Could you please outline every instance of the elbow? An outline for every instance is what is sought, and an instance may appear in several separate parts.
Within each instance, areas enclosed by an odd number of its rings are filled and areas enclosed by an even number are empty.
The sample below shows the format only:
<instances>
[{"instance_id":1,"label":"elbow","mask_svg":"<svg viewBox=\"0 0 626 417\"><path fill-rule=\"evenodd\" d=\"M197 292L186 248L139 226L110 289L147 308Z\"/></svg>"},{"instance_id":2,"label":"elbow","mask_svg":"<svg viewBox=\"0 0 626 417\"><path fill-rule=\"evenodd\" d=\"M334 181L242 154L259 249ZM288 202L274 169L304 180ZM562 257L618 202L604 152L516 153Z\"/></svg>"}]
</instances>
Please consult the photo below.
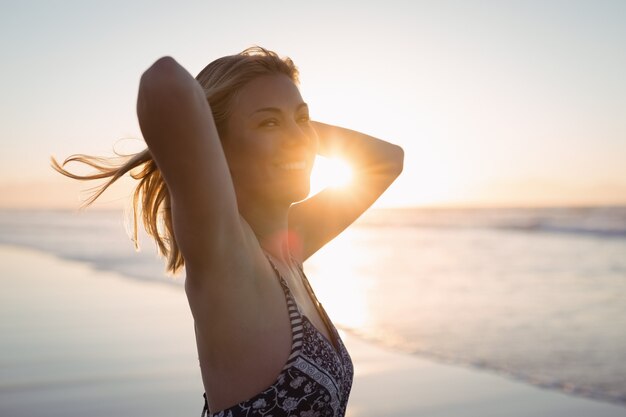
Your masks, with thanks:
<instances>
[{"instance_id":1,"label":"elbow","mask_svg":"<svg viewBox=\"0 0 626 417\"><path fill-rule=\"evenodd\" d=\"M142 74L141 79L141 84L145 85L149 85L151 81L160 78L164 78L176 73L177 68L180 66L175 59L170 56L163 56L157 60Z\"/></svg>"},{"instance_id":2,"label":"elbow","mask_svg":"<svg viewBox=\"0 0 626 417\"><path fill-rule=\"evenodd\" d=\"M387 148L381 149L380 155L381 154L375 169L378 175L382 175L392 182L394 180L403 172L404 150L399 146L392 144L388 144Z\"/></svg>"},{"instance_id":3,"label":"elbow","mask_svg":"<svg viewBox=\"0 0 626 417\"><path fill-rule=\"evenodd\" d=\"M397 145L392 145L392 149L390 153L391 167L392 172L396 177L400 175L403 170L404 156L404 152L403 148Z\"/></svg>"},{"instance_id":4,"label":"elbow","mask_svg":"<svg viewBox=\"0 0 626 417\"><path fill-rule=\"evenodd\" d=\"M147 123L184 112L184 109L206 101L202 88L190 74L173 58L169 56L164 56L156 61L142 74L139 84L137 100L137 113L141 126L142 122Z\"/></svg>"},{"instance_id":5,"label":"elbow","mask_svg":"<svg viewBox=\"0 0 626 417\"><path fill-rule=\"evenodd\" d=\"M139 88L141 96L150 96L162 93L170 93L172 89L180 89L186 81L186 70L173 58L169 56L164 56L155 61L142 75L140 79Z\"/></svg>"},{"instance_id":6,"label":"elbow","mask_svg":"<svg viewBox=\"0 0 626 417\"><path fill-rule=\"evenodd\" d=\"M149 69L161 69L161 70L179 66L177 62L173 57L169 56L163 56L155 61L151 66Z\"/></svg>"}]
</instances>

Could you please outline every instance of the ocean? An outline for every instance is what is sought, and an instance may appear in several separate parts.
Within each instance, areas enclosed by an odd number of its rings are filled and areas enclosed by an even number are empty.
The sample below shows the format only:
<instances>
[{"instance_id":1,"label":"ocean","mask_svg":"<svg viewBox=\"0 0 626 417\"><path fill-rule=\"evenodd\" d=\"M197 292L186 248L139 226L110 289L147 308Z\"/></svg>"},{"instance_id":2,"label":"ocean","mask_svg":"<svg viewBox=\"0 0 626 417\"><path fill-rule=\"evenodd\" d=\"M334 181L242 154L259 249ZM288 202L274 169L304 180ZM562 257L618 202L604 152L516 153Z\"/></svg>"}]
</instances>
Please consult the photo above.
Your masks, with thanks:
<instances>
[{"instance_id":1,"label":"ocean","mask_svg":"<svg viewBox=\"0 0 626 417\"><path fill-rule=\"evenodd\" d=\"M626 406L626 222L626 207L565 207L559 208L475 209L373 209L306 262L304 267L317 295L338 328L380 345L443 362L482 369L539 386ZM69 260L87 263L97 269L117 271L130 278L177 286L183 291L184 276L166 276L163 261L157 258L155 245L144 233L140 234L141 251L137 252L126 230L130 229L123 211L0 210L0 243L38 249Z\"/></svg>"}]
</instances>

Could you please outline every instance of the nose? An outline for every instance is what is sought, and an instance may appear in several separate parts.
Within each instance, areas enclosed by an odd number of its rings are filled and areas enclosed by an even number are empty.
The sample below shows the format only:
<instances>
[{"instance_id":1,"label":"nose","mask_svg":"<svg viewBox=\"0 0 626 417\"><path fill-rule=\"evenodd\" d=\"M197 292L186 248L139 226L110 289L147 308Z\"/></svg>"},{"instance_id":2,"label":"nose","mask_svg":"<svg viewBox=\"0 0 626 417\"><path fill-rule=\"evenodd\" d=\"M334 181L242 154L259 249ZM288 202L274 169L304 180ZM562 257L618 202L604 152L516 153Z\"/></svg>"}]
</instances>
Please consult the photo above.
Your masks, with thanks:
<instances>
[{"instance_id":1,"label":"nose","mask_svg":"<svg viewBox=\"0 0 626 417\"><path fill-rule=\"evenodd\" d=\"M312 134L311 129L306 128L294 121L295 122L290 123L288 131L286 133L286 141L291 145L297 146L298 145L305 145L309 143L313 139L311 136Z\"/></svg>"}]
</instances>

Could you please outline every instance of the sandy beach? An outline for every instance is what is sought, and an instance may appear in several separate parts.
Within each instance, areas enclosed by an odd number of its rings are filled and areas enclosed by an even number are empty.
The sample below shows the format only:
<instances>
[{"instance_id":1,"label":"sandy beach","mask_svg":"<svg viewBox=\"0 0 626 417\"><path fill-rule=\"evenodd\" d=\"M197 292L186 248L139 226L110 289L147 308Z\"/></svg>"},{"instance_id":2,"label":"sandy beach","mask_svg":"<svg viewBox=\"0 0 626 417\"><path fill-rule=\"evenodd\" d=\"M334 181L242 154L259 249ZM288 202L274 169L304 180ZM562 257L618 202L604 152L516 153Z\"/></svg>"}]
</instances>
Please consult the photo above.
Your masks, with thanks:
<instances>
[{"instance_id":1,"label":"sandy beach","mask_svg":"<svg viewBox=\"0 0 626 417\"><path fill-rule=\"evenodd\" d=\"M184 293L178 286L129 278L115 273L96 271L86 265L62 260L41 252L8 246L0 246L0 277L3 289L0 293L0 416L147 416L200 415L202 408L202 387L196 354L192 320ZM530 386L493 373L453 366L383 349L344 333L343 337L355 363L355 378L347 413L351 417L384 416L589 416L625 416L626 408Z\"/></svg>"}]
</instances>

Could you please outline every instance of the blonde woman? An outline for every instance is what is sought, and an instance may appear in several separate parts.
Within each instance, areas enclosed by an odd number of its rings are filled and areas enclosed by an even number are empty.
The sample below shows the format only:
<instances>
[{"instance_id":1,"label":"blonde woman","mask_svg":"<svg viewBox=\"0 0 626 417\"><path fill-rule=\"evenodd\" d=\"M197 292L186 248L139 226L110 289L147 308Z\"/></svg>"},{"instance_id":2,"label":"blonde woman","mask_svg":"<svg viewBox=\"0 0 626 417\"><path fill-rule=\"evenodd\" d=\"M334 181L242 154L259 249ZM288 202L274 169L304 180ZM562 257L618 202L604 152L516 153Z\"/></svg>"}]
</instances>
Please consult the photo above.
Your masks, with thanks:
<instances>
[{"instance_id":1,"label":"blonde woman","mask_svg":"<svg viewBox=\"0 0 626 417\"><path fill-rule=\"evenodd\" d=\"M298 71L291 60L256 46L236 55L215 59L194 78L170 56L159 59L141 76L137 104L138 121L148 148L117 167L100 158L77 154L67 159L62 167L53 160L55 170L76 179L110 178L90 200L95 200L109 185L130 170L139 182L134 195L135 227L140 212L147 231L155 238L171 272L186 268L185 290L195 323L197 346L205 394L204 413L214 416L344 416L353 378L352 361L336 329L316 297L303 271L302 263L351 224L377 199L402 171L404 153L400 147L358 132L309 120L309 110L298 89ZM307 199L310 175L316 154L342 156L353 167L353 181L346 190L327 189ZM78 176L62 168L69 161L81 161L100 171L90 176Z\"/></svg>"}]
</instances>

